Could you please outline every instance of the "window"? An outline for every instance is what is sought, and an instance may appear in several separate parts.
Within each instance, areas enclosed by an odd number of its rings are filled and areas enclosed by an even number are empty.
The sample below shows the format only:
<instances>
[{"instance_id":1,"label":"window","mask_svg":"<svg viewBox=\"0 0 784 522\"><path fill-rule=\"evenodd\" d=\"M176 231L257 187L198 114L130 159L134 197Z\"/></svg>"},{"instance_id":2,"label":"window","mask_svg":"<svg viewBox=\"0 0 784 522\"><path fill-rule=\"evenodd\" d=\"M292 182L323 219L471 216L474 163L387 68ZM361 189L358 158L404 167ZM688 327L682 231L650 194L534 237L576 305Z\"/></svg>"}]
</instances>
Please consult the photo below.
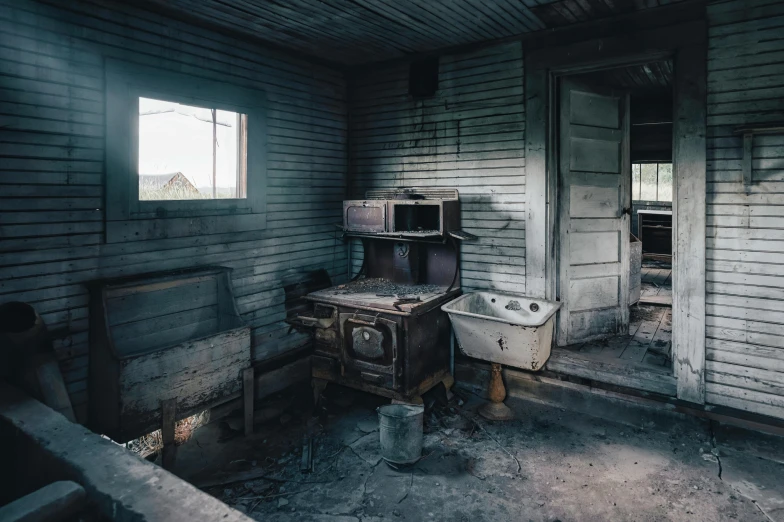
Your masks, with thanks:
<instances>
[{"instance_id":1,"label":"window","mask_svg":"<svg viewBox=\"0 0 784 522\"><path fill-rule=\"evenodd\" d=\"M266 97L263 92L234 85L229 79L213 73L210 79L109 59L106 63L106 233L108 242L264 229L266 224ZM137 226L128 222L139 220Z\"/></svg>"},{"instance_id":2,"label":"window","mask_svg":"<svg viewBox=\"0 0 784 522\"><path fill-rule=\"evenodd\" d=\"M673 172L671 163L637 163L632 165L632 199L635 201L659 201L672 202L672 192Z\"/></svg>"},{"instance_id":3,"label":"window","mask_svg":"<svg viewBox=\"0 0 784 522\"><path fill-rule=\"evenodd\" d=\"M138 169L139 201L166 200L184 200L245 198L245 158L247 115L231 111L187 105L175 102L139 97L139 152Z\"/></svg>"}]
</instances>

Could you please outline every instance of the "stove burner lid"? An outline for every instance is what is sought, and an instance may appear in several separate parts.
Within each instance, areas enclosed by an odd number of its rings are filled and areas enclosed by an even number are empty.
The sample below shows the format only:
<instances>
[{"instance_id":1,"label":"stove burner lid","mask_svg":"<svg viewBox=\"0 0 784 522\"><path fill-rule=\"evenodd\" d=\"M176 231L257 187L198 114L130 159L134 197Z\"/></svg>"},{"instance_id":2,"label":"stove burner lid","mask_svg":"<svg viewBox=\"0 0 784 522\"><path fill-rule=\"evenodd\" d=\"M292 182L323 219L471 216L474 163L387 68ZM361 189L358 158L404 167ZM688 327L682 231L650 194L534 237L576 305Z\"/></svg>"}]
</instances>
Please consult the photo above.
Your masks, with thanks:
<instances>
[{"instance_id":1,"label":"stove burner lid","mask_svg":"<svg viewBox=\"0 0 784 522\"><path fill-rule=\"evenodd\" d=\"M365 278L308 294L308 300L319 302L326 302L349 307L353 306L402 312L411 312L421 306L431 305L435 302L444 301L458 293L460 289L454 289L446 294L447 286L427 284L411 285L399 284L383 278Z\"/></svg>"},{"instance_id":2,"label":"stove burner lid","mask_svg":"<svg viewBox=\"0 0 784 522\"><path fill-rule=\"evenodd\" d=\"M443 292L445 289L442 285L423 284L413 285L399 284L384 278L362 278L343 285L336 286L329 289L336 295L369 294L374 294L379 297L396 297L400 298L428 294L435 294Z\"/></svg>"}]
</instances>

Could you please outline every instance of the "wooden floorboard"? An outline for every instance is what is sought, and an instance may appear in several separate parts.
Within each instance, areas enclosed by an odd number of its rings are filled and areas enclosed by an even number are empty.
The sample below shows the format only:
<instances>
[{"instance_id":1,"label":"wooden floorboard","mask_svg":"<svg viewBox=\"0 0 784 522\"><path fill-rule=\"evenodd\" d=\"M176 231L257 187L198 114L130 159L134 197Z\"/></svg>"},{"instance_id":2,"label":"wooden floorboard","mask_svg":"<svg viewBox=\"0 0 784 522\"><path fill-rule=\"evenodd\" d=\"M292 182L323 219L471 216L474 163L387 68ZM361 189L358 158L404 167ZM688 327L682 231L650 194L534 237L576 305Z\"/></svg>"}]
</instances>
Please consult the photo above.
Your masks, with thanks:
<instances>
[{"instance_id":1,"label":"wooden floorboard","mask_svg":"<svg viewBox=\"0 0 784 522\"><path fill-rule=\"evenodd\" d=\"M547 369L557 372L633 388L673 395L675 387L671 359L672 333L671 285L672 275L671 265L665 262L645 260L642 270L642 297L639 304L630 308L630 320L628 334L573 345L554 349L550 359L547 364Z\"/></svg>"},{"instance_id":2,"label":"wooden floorboard","mask_svg":"<svg viewBox=\"0 0 784 522\"><path fill-rule=\"evenodd\" d=\"M640 304L647 305L672 306L672 270L671 265L664 263L653 261L644 261L641 276L641 293Z\"/></svg>"},{"instance_id":3,"label":"wooden floorboard","mask_svg":"<svg viewBox=\"0 0 784 522\"><path fill-rule=\"evenodd\" d=\"M630 366L655 368L657 372L671 372L672 317L671 308L639 305L631 308L629 331L628 335L619 335L604 339L587 342L556 349L582 360L602 363L603 367L615 366L619 367Z\"/></svg>"},{"instance_id":4,"label":"wooden floorboard","mask_svg":"<svg viewBox=\"0 0 784 522\"><path fill-rule=\"evenodd\" d=\"M624 365L622 360L614 359L619 363L593 358L582 353L576 353L561 349L554 349L546 365L547 370L562 374L584 378L634 389L648 391L665 395L674 396L676 388L672 369L628 361Z\"/></svg>"}]
</instances>

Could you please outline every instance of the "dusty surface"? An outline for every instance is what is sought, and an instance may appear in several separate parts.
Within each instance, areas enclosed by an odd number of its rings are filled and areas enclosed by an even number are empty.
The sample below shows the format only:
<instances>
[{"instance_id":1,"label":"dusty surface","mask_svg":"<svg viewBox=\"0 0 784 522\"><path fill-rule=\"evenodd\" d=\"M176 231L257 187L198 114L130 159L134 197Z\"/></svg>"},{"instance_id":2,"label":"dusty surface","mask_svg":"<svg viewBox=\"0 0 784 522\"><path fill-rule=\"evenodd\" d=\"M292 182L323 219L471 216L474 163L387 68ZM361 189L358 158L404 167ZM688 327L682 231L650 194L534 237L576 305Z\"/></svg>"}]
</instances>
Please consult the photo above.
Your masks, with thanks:
<instances>
[{"instance_id":1,"label":"dusty surface","mask_svg":"<svg viewBox=\"0 0 784 522\"><path fill-rule=\"evenodd\" d=\"M504 424L478 420L473 413L481 401L468 397L463 407L454 401L431 409L427 415L423 459L411 469L393 470L380 457L375 407L384 400L335 386L327 389L326 404L319 417L312 417L304 400L285 406L284 423L274 419L260 428L252 438L232 437L228 427L212 424L202 428L180 451L181 473L203 486L207 491L258 520L348 521L365 520L547 521L620 520L732 520L765 522L784 518L784 472L784 465L765 458L770 447L756 454L750 437L731 435L723 447L709 425L703 430L675 424L667 433L605 421L593 417L521 401L508 400L519 419ZM314 472L300 473L302 435L314 432Z\"/></svg>"},{"instance_id":2,"label":"dusty surface","mask_svg":"<svg viewBox=\"0 0 784 522\"><path fill-rule=\"evenodd\" d=\"M399 284L389 280L381 278L363 278L343 285L333 287L333 293L337 295L364 294L376 294L384 296L408 296L438 293L444 291L442 286L425 284L413 285Z\"/></svg>"}]
</instances>

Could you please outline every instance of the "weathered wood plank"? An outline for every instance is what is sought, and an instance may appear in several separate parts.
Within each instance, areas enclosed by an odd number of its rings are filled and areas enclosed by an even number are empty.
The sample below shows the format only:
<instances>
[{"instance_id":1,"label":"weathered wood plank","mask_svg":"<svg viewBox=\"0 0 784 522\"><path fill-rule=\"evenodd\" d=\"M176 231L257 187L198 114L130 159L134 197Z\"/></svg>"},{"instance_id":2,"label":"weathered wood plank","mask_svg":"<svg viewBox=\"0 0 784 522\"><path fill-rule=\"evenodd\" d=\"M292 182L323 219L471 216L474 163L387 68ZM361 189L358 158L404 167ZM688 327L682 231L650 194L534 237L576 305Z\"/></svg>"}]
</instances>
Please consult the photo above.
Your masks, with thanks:
<instances>
[{"instance_id":1,"label":"weathered wood plank","mask_svg":"<svg viewBox=\"0 0 784 522\"><path fill-rule=\"evenodd\" d=\"M353 194L359 198L367 189L407 186L453 186L459 188L462 205L462 228L481 237L477 243L462 245L461 283L464 288L495 288L517 293L525 292L525 191L525 173L523 73L522 46L512 42L471 54L443 56L440 60L439 97L431 100L411 100L408 95L407 67L393 64L355 72L350 81L351 155L351 181ZM362 258L361 249L351 251L352 263L358 268Z\"/></svg>"},{"instance_id":2,"label":"weathered wood plank","mask_svg":"<svg viewBox=\"0 0 784 522\"><path fill-rule=\"evenodd\" d=\"M244 431L246 436L252 434L254 430L254 368L248 368L242 371L243 395L244 423Z\"/></svg>"},{"instance_id":3,"label":"weathered wood plank","mask_svg":"<svg viewBox=\"0 0 784 522\"><path fill-rule=\"evenodd\" d=\"M159 400L176 399L181 416L186 415L199 406L207 405L240 393L242 389L241 371L248 366L250 359L250 328L243 327L231 331L189 342L144 356L136 357L122 363L120 389L122 398L121 411L122 418L133 419L134 425L145 426L154 426L159 415L158 408Z\"/></svg>"},{"instance_id":4,"label":"weathered wood plank","mask_svg":"<svg viewBox=\"0 0 784 522\"><path fill-rule=\"evenodd\" d=\"M675 359L675 373L678 383L678 398L700 404L705 402L705 254L706 202L706 104L705 47L698 45L678 50L675 62L675 108L673 133L680 138L674 141L673 212L674 218L673 273L673 351Z\"/></svg>"},{"instance_id":5,"label":"weathered wood plank","mask_svg":"<svg viewBox=\"0 0 784 522\"><path fill-rule=\"evenodd\" d=\"M572 375L634 389L647 391L669 396L674 396L676 392L675 379L665 368L658 370L646 365L621 364L584 358L579 355L561 350L554 350L546 365L546 369L568 375Z\"/></svg>"},{"instance_id":6,"label":"weathered wood plank","mask_svg":"<svg viewBox=\"0 0 784 522\"><path fill-rule=\"evenodd\" d=\"M782 266L776 262L783 233L781 194L784 188L781 164L783 134L743 136L735 128L775 124L783 119L775 94L784 84L784 40L777 36L769 38L784 21L784 13L779 3L753 2L728 2L707 7L709 24L708 115L709 182L707 190L706 336L706 402L784 418L781 400L784 394L780 376L784 370L784 321L781 317L784 284Z\"/></svg>"}]
</instances>

